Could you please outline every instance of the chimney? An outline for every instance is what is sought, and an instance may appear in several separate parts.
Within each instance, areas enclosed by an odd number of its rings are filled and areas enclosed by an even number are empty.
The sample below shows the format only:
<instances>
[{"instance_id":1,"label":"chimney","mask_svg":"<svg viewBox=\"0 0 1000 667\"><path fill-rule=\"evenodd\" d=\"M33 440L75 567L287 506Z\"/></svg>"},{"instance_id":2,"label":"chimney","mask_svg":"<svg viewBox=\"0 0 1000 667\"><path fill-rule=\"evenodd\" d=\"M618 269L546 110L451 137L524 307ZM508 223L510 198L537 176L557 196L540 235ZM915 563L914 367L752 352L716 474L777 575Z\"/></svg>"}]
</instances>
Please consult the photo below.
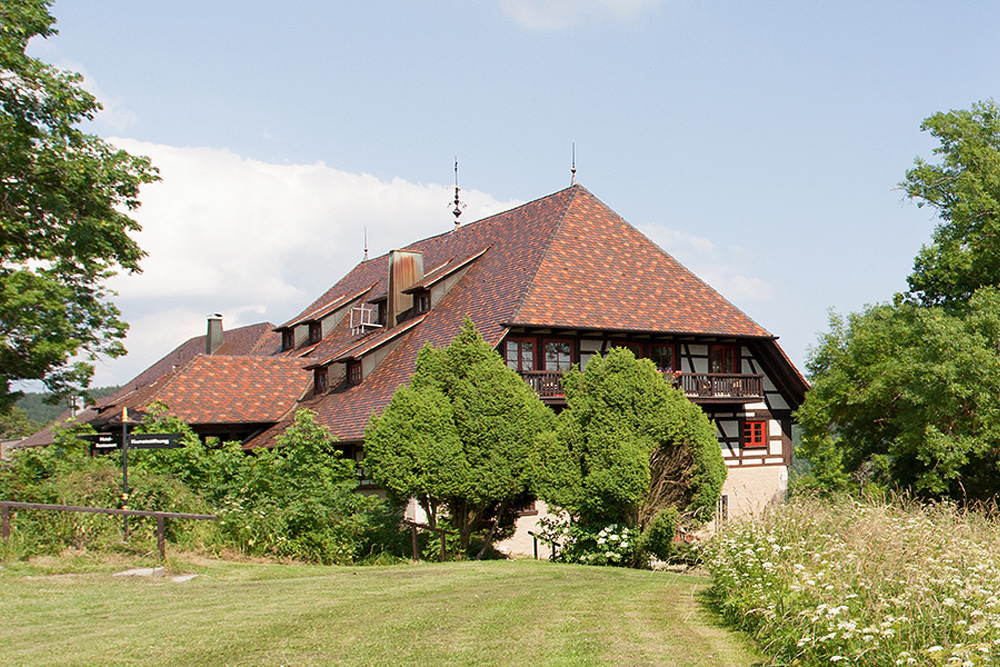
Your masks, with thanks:
<instances>
[{"instance_id":1,"label":"chimney","mask_svg":"<svg viewBox=\"0 0 1000 667\"><path fill-rule=\"evenodd\" d=\"M386 328L396 326L398 315L413 307L413 296L402 292L424 278L423 257L420 251L394 250L390 252Z\"/></svg>"},{"instance_id":2,"label":"chimney","mask_svg":"<svg viewBox=\"0 0 1000 667\"><path fill-rule=\"evenodd\" d=\"M207 320L206 351L207 356L214 354L224 341L224 334L222 322L222 315L218 313L209 316Z\"/></svg>"}]
</instances>

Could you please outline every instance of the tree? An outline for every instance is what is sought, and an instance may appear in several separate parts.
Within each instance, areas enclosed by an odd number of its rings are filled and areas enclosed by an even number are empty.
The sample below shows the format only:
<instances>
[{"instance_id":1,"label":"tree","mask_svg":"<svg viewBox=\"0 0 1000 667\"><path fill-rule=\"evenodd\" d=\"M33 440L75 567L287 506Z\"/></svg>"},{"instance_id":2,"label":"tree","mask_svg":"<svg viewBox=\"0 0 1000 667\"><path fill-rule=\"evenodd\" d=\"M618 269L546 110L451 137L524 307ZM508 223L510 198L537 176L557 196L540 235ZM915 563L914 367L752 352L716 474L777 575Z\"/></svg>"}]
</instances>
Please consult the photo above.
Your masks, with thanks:
<instances>
[{"instance_id":1,"label":"tree","mask_svg":"<svg viewBox=\"0 0 1000 667\"><path fill-rule=\"evenodd\" d=\"M16 406L11 406L7 412L0 412L0 438L15 438L28 436L41 428L42 424L29 419L25 411Z\"/></svg>"},{"instance_id":2,"label":"tree","mask_svg":"<svg viewBox=\"0 0 1000 667\"><path fill-rule=\"evenodd\" d=\"M978 288L987 285L1000 285L1000 245L997 241L1000 230L1000 109L992 99L974 104L971 109L938 113L926 119L920 127L941 141L934 153L942 158L940 164L930 164L919 157L900 186L920 206L931 206L941 221L934 231L931 244L922 247L914 262L914 271L909 278L910 289L922 304L943 305L967 301Z\"/></svg>"},{"instance_id":3,"label":"tree","mask_svg":"<svg viewBox=\"0 0 1000 667\"><path fill-rule=\"evenodd\" d=\"M25 54L29 39L54 35L54 18L48 13L49 0L5 0L0 6L0 411L16 398L10 387L12 380L41 379L50 391L57 393L88 385L93 369L86 361L72 361L77 355L88 361L101 354L113 357L125 354L121 342L127 328L102 281L122 270L137 272L143 252L129 234L141 228L126 212L137 208L140 185L159 179L147 158L132 156L79 129L79 124L94 117L101 107L94 97L81 88L80 74L61 71Z\"/></svg>"},{"instance_id":4,"label":"tree","mask_svg":"<svg viewBox=\"0 0 1000 667\"><path fill-rule=\"evenodd\" d=\"M811 481L832 490L847 484L843 471L908 490L925 497L947 496L960 500L989 499L1000 489L1000 291L988 286L975 292L968 303L946 307L918 305L898 297L894 303L874 306L845 318L832 317L830 333L824 335L807 363L813 386L796 416L804 431L800 453L817 465Z\"/></svg>"},{"instance_id":5,"label":"tree","mask_svg":"<svg viewBox=\"0 0 1000 667\"><path fill-rule=\"evenodd\" d=\"M560 414L556 431L540 439L534 458L534 474L539 498L568 512L575 523L593 526L621 524L631 528L646 529L660 512L671 507L699 518L713 515L727 473L713 428L704 412L686 398L683 392L672 386L648 359L637 360L630 350L614 347L605 359L594 357L583 372L573 371L563 378L568 407Z\"/></svg>"},{"instance_id":6,"label":"tree","mask_svg":"<svg viewBox=\"0 0 1000 667\"><path fill-rule=\"evenodd\" d=\"M512 522L513 512L528 500L527 462L535 439L552 424L551 412L516 372L506 367L501 357L482 338L468 318L459 334L446 349L426 346L418 356L415 373L408 386L401 386L381 415L373 416L365 433L365 464L374 480L386 488L399 500L416 497L433 522L442 506L451 522L459 530L462 551L468 548L472 534L478 530L489 530L481 554L505 524Z\"/></svg>"}]
</instances>

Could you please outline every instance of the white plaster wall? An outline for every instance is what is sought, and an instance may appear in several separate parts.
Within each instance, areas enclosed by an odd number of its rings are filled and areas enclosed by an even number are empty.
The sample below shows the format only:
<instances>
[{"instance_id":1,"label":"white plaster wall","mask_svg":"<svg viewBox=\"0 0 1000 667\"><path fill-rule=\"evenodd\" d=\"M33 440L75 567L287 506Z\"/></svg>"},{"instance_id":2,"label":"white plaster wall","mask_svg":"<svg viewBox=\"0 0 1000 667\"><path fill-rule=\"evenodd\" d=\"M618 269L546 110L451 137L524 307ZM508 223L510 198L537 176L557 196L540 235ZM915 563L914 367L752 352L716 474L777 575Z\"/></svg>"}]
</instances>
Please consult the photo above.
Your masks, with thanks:
<instances>
[{"instance_id":1,"label":"white plaster wall","mask_svg":"<svg viewBox=\"0 0 1000 667\"><path fill-rule=\"evenodd\" d=\"M767 508L785 500L788 487L788 468L783 465L764 466L730 467L722 493L728 500L728 515L730 519L747 517L759 514Z\"/></svg>"},{"instance_id":2,"label":"white plaster wall","mask_svg":"<svg viewBox=\"0 0 1000 667\"><path fill-rule=\"evenodd\" d=\"M533 557L533 538L527 531L539 532L539 524L540 520L547 517L553 519L557 517L550 513L547 505L539 499L536 503L537 515L521 516L515 524L515 534L510 538L494 545L501 552L513 557ZM538 559L547 560L551 554L551 547L548 543L538 540Z\"/></svg>"}]
</instances>

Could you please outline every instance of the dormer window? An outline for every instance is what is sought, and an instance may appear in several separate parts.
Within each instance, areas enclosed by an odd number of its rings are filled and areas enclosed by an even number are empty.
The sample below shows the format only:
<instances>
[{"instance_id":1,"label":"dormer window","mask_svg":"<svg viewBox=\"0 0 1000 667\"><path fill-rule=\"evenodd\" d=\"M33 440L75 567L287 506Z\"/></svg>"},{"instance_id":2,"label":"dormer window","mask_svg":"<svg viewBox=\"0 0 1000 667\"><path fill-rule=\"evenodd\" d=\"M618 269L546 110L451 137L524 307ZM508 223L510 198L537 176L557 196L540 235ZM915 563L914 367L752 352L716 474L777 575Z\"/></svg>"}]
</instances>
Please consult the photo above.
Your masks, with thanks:
<instances>
[{"instance_id":1,"label":"dormer window","mask_svg":"<svg viewBox=\"0 0 1000 667\"><path fill-rule=\"evenodd\" d=\"M357 385L362 382L363 376L362 363L359 361L352 361L347 363L347 380L349 385Z\"/></svg>"},{"instance_id":2,"label":"dormer window","mask_svg":"<svg viewBox=\"0 0 1000 667\"><path fill-rule=\"evenodd\" d=\"M375 313L376 323L384 326L386 324L387 306L386 298L378 301L374 304L375 308Z\"/></svg>"},{"instance_id":3,"label":"dormer window","mask_svg":"<svg viewBox=\"0 0 1000 667\"><path fill-rule=\"evenodd\" d=\"M295 344L295 337L293 329L287 329L282 332L282 350L288 350L293 348Z\"/></svg>"},{"instance_id":4,"label":"dormer window","mask_svg":"<svg viewBox=\"0 0 1000 667\"><path fill-rule=\"evenodd\" d=\"M322 324L319 322L311 322L309 325L309 344L319 343L322 338Z\"/></svg>"},{"instance_id":5,"label":"dormer window","mask_svg":"<svg viewBox=\"0 0 1000 667\"><path fill-rule=\"evenodd\" d=\"M328 367L322 367L314 370L314 393L319 394L326 392L328 388Z\"/></svg>"},{"instance_id":6,"label":"dormer window","mask_svg":"<svg viewBox=\"0 0 1000 667\"><path fill-rule=\"evenodd\" d=\"M414 294L414 309L417 314L427 313L431 308L431 299L429 291L421 291Z\"/></svg>"}]
</instances>

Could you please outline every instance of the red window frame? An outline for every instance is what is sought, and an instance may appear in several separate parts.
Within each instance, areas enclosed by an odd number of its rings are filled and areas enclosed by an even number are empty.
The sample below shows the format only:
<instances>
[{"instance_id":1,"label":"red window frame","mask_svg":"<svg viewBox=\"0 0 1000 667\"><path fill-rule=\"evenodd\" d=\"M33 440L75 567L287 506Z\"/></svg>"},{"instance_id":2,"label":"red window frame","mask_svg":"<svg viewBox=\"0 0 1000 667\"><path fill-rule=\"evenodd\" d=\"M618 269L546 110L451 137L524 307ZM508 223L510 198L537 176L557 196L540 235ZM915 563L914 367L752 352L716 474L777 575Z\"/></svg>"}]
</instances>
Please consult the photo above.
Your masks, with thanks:
<instances>
[{"instance_id":1,"label":"red window frame","mask_svg":"<svg viewBox=\"0 0 1000 667\"><path fill-rule=\"evenodd\" d=\"M743 423L742 434L742 446L745 448L762 448L767 446L768 434L767 421L761 420L747 420Z\"/></svg>"},{"instance_id":2,"label":"red window frame","mask_svg":"<svg viewBox=\"0 0 1000 667\"><path fill-rule=\"evenodd\" d=\"M535 364L538 357L537 352L537 344L534 339L516 338L507 338L504 344L504 356L505 362L508 367L520 372L535 370ZM524 354L528 352L531 354Z\"/></svg>"},{"instance_id":3,"label":"red window frame","mask_svg":"<svg viewBox=\"0 0 1000 667\"><path fill-rule=\"evenodd\" d=\"M356 385L361 383L363 379L362 361L351 361L347 363L347 380L349 385Z\"/></svg>"},{"instance_id":4,"label":"red window frame","mask_svg":"<svg viewBox=\"0 0 1000 667\"><path fill-rule=\"evenodd\" d=\"M314 389L315 393L324 393L328 387L328 368L325 367L314 369Z\"/></svg>"},{"instance_id":5,"label":"red window frame","mask_svg":"<svg viewBox=\"0 0 1000 667\"><path fill-rule=\"evenodd\" d=\"M421 291L414 294L414 308L416 313L424 313L429 311L431 307L431 297L429 291Z\"/></svg>"},{"instance_id":6,"label":"red window frame","mask_svg":"<svg viewBox=\"0 0 1000 667\"><path fill-rule=\"evenodd\" d=\"M677 343L649 343L647 358L651 359L660 371L665 372L672 372L678 370L679 366L678 351ZM670 350L670 357L671 363L669 367L661 365L659 357L654 356L654 348L661 348Z\"/></svg>"},{"instance_id":7,"label":"red window frame","mask_svg":"<svg viewBox=\"0 0 1000 667\"><path fill-rule=\"evenodd\" d=\"M709 349L709 373L734 374L740 373L740 348L736 345L712 345Z\"/></svg>"},{"instance_id":8,"label":"red window frame","mask_svg":"<svg viewBox=\"0 0 1000 667\"><path fill-rule=\"evenodd\" d=\"M552 371L569 371L574 362L574 342L570 339L561 339L550 338L544 339L541 347L542 357L538 363L543 366L543 370ZM549 354L550 347L556 345L567 345L567 355L565 359L560 355L550 361Z\"/></svg>"}]
</instances>

